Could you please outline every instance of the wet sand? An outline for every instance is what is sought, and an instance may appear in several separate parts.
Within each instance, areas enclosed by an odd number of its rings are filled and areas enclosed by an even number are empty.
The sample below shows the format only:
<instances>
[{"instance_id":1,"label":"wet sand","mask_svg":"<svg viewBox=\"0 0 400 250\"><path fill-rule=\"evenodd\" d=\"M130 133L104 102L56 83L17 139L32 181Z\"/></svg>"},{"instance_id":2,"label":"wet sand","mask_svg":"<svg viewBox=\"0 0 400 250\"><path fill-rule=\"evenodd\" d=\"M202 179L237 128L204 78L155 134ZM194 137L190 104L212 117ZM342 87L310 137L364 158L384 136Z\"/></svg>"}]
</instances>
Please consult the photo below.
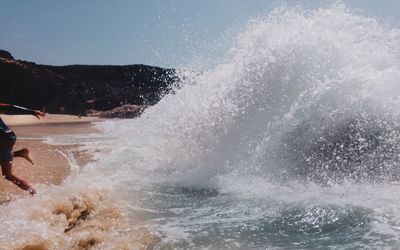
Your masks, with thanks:
<instances>
[{"instance_id":1,"label":"wet sand","mask_svg":"<svg viewBox=\"0 0 400 250\"><path fill-rule=\"evenodd\" d=\"M87 152L80 150L78 145L51 145L44 142L43 139L50 135L82 133L93 133L98 131L92 125L92 121L99 121L99 119L90 117L80 117L65 115L49 115L39 121L35 117L22 115L24 116L1 116L6 123L13 129L17 136L17 141L13 149L29 148L31 157L34 162L34 166L22 158L15 158L13 164L13 171L15 175L25 180L35 188L35 184L58 185L68 176L71 171L69 161L67 156L72 156L80 168L91 161L91 155ZM4 178L0 178L0 204L13 200L18 199L18 197L29 195ZM40 189L35 190L39 193Z\"/></svg>"},{"instance_id":2,"label":"wet sand","mask_svg":"<svg viewBox=\"0 0 400 250\"><path fill-rule=\"evenodd\" d=\"M106 191L99 189L88 189L77 186L73 192L64 193L63 189L52 189L40 190L49 185L59 185L71 172L69 164L65 154L72 155L79 167L84 166L93 159L89 152L82 151L79 145L50 145L44 142L43 138L50 135L93 133L98 131L92 126L91 122L100 120L91 118L63 117L47 117L47 122L32 120L27 123L24 117L12 121L4 119L16 133L18 138L14 150L25 147L29 148L35 165L31 165L26 160L19 158L14 159L14 173L31 184L38 191L38 196L32 199L18 199L29 195L4 179L0 177L0 204L9 204L10 207L4 206L11 217L17 217L30 223L39 223L45 225L46 230L38 233L24 227L10 234L10 238L15 240L6 240L0 243L2 249L38 249L42 250L57 249L154 249L155 245L160 242L161 238L153 233L146 229L132 229L130 225L136 222L132 219L127 218L122 207L118 206L115 202L105 201ZM20 214L18 205L14 206L13 199L27 207ZM46 196L40 195L41 192L48 192Z\"/></svg>"}]
</instances>

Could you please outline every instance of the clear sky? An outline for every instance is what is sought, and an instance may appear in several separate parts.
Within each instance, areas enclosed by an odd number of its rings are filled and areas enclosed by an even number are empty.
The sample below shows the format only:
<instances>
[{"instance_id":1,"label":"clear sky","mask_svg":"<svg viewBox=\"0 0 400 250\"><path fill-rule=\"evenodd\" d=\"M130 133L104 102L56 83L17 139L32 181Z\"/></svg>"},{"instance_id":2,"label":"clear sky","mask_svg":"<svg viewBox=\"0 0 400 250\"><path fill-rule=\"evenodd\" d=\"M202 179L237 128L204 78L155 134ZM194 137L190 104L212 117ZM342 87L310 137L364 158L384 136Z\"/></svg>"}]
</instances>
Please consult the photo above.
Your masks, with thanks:
<instances>
[{"instance_id":1,"label":"clear sky","mask_svg":"<svg viewBox=\"0 0 400 250\"><path fill-rule=\"evenodd\" d=\"M0 49L9 50L16 58L44 64L58 65L77 64L134 64L139 63L167 67L178 67L193 63L193 58L202 57L206 59L222 55L227 49L232 36L252 18L263 15L284 2L288 5L300 5L311 9L332 3L332 1L314 0L305 1L251 0L89 0L0 0ZM348 7L361 9L366 15L373 16L400 29L400 0L349 0L344 2Z\"/></svg>"}]
</instances>

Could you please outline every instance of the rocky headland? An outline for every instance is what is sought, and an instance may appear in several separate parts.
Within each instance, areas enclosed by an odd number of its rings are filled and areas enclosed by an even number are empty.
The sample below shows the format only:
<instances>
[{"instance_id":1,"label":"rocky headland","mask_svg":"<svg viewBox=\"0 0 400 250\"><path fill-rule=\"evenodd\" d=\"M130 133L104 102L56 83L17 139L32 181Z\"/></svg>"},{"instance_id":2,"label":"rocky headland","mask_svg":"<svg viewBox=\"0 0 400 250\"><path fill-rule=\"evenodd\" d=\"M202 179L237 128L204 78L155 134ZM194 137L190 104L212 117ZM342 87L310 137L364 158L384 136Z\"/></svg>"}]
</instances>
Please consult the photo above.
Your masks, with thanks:
<instances>
[{"instance_id":1,"label":"rocky headland","mask_svg":"<svg viewBox=\"0 0 400 250\"><path fill-rule=\"evenodd\" d=\"M80 115L85 115L88 110L107 111L126 104L134 105L135 109L141 110L145 107L157 103L163 95L171 90L171 86L176 82L175 70L143 65L125 65L121 66L107 65L79 65L57 66L43 65L15 59L9 52L0 49L0 101L43 110L50 113L62 113ZM142 113L141 112L124 112L130 115Z\"/></svg>"}]
</instances>

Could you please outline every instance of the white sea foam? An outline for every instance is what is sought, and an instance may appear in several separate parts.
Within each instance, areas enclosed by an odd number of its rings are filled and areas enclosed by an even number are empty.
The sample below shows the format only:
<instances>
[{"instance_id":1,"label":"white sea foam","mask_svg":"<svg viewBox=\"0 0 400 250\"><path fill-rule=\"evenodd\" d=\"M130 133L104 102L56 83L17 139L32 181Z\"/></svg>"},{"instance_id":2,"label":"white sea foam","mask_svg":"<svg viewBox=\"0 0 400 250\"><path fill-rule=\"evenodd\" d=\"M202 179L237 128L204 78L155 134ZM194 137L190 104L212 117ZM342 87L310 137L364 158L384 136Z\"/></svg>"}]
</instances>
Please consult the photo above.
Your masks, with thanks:
<instances>
[{"instance_id":1,"label":"white sea foam","mask_svg":"<svg viewBox=\"0 0 400 250\"><path fill-rule=\"evenodd\" d=\"M47 216L52 216L52 202L63 203L60 192L76 194L65 199L72 202L88 190L86 197L95 200L99 207L109 206L112 201L122 201L128 217L133 221L125 231L145 227L160 237L160 245L175 248L269 248L353 246L394 247L399 244L400 211L397 197L399 172L398 168L400 101L400 31L369 18L355 14L340 5L328 8L311 11L286 8L276 9L267 16L251 21L239 35L225 62L206 72L183 70L179 73L181 81L174 94L166 95L156 106L150 107L139 119L103 122L97 125L109 139L94 140L89 147L99 148L102 153L97 163L84 169L77 177L71 178L64 184L28 201L18 201L0 209L2 242L19 230L29 239L33 234L24 234L32 227L37 229L35 233L49 242L71 246L73 240L59 230L66 228ZM46 215L41 219L30 216L39 205ZM97 239L93 244L101 248L105 242ZM119 235L120 231L104 230L106 234Z\"/></svg>"}]
</instances>

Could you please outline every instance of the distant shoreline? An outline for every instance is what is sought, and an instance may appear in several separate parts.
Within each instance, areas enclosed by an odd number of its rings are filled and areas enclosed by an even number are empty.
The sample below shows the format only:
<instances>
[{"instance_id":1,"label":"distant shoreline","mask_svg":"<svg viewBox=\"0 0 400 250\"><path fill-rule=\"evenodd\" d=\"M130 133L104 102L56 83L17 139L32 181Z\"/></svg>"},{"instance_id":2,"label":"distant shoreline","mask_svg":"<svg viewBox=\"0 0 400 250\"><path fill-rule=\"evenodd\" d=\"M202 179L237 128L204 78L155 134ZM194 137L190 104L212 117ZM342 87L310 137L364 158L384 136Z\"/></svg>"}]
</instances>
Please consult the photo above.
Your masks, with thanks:
<instances>
[{"instance_id":1,"label":"distant shoreline","mask_svg":"<svg viewBox=\"0 0 400 250\"><path fill-rule=\"evenodd\" d=\"M100 121L105 120L100 118L96 117L81 116L81 117L73 115L59 114L46 114L45 118L39 119L30 115L1 115L1 117L4 121L4 122L10 126L21 126L32 125L49 124L72 123L88 123Z\"/></svg>"}]
</instances>

